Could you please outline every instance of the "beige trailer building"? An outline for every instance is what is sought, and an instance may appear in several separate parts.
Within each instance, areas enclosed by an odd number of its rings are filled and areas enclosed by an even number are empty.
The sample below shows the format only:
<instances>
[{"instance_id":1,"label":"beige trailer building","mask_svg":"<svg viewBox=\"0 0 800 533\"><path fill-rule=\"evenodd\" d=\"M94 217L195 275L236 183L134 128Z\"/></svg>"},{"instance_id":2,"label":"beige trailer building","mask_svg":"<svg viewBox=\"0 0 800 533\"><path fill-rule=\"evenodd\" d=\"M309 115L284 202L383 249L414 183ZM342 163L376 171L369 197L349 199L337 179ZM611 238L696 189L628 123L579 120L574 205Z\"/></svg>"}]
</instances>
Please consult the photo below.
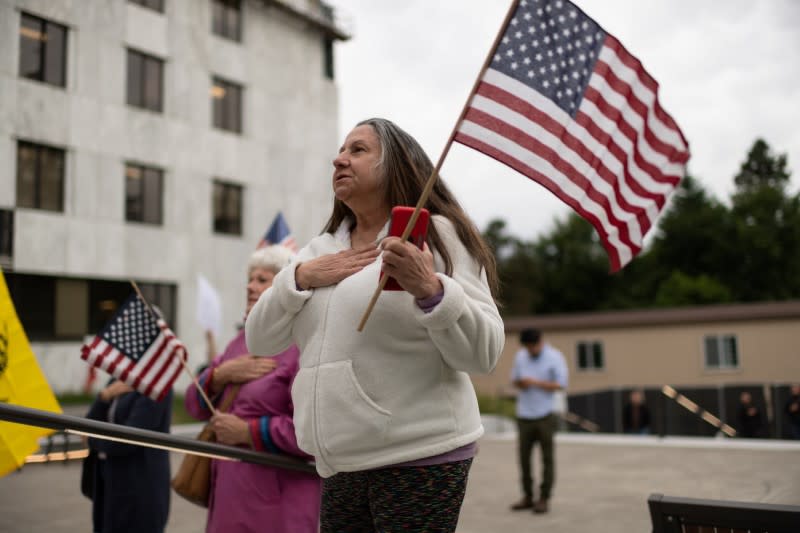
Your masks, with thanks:
<instances>
[{"instance_id":1,"label":"beige trailer building","mask_svg":"<svg viewBox=\"0 0 800 533\"><path fill-rule=\"evenodd\" d=\"M505 322L507 339L501 359L491 375L472 377L477 393L490 396L510 394L509 376L514 354L520 347L518 340L520 329L534 326L542 331L545 340L559 349L564 355L570 371L569 394L634 387L660 387L665 384L693 387L712 387L721 384L785 383L800 382L800 301L704 306L700 307L634 310L507 318Z\"/></svg>"}]
</instances>

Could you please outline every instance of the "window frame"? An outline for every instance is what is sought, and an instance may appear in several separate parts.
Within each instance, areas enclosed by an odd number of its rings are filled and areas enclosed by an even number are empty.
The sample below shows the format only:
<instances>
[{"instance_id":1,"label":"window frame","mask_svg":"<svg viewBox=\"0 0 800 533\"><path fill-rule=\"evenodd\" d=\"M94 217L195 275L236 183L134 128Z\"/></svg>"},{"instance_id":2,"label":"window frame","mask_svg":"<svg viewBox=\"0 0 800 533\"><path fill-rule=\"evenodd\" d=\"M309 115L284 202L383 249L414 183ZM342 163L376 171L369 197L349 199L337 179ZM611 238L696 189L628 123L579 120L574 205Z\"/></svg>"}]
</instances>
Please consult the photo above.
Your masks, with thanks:
<instances>
[{"instance_id":1,"label":"window frame","mask_svg":"<svg viewBox=\"0 0 800 533\"><path fill-rule=\"evenodd\" d=\"M170 284L141 281L137 283L145 299L152 305L157 307L162 314L163 318L173 332L177 333L178 298L177 297L177 284Z\"/></svg>"},{"instance_id":2,"label":"window frame","mask_svg":"<svg viewBox=\"0 0 800 533\"><path fill-rule=\"evenodd\" d=\"M19 32L18 77L36 81L57 87L66 88L67 84L67 57L69 28L64 25L22 10L20 17ZM38 33L44 38L39 38L38 66L35 73L23 73L23 57L25 53L27 40L23 28L26 19L32 19L39 24ZM49 35L51 29L63 31L63 38L60 43L61 49L50 54L50 46L57 47L56 41L54 36ZM57 65L58 71L57 75L52 76L47 72L52 72L49 67L48 59L57 61L61 65Z\"/></svg>"},{"instance_id":3,"label":"window frame","mask_svg":"<svg viewBox=\"0 0 800 533\"><path fill-rule=\"evenodd\" d=\"M214 234L240 237L243 235L244 207L244 185L221 179L214 179L212 183L212 230ZM230 214L225 212L224 206L228 203L228 195L232 191L238 191L236 220L232 221ZM223 212L218 214L217 209L217 196L218 186L224 195L220 202L223 207ZM230 225L234 227L224 227Z\"/></svg>"},{"instance_id":4,"label":"window frame","mask_svg":"<svg viewBox=\"0 0 800 533\"><path fill-rule=\"evenodd\" d=\"M126 51L126 105L158 113L164 113L164 70L165 61L159 57L128 47ZM156 65L158 74L158 94L156 103L149 101L148 87L149 79L149 69L149 68ZM134 66L133 61L141 62L138 70L139 80L132 80L132 70Z\"/></svg>"},{"instance_id":5,"label":"window frame","mask_svg":"<svg viewBox=\"0 0 800 533\"><path fill-rule=\"evenodd\" d=\"M602 340L580 340L576 341L575 362L575 367L578 372L604 372L606 369L606 362L604 346ZM586 365L581 365L581 354L583 350L586 355ZM597 364L599 355L599 365Z\"/></svg>"},{"instance_id":6,"label":"window frame","mask_svg":"<svg viewBox=\"0 0 800 533\"><path fill-rule=\"evenodd\" d=\"M14 221L15 215L13 209L0 208L0 266L6 267L10 267L13 259L14 243Z\"/></svg>"},{"instance_id":7,"label":"window frame","mask_svg":"<svg viewBox=\"0 0 800 533\"><path fill-rule=\"evenodd\" d=\"M58 276L15 272L6 272L6 278L10 294L15 304L20 321L29 339L36 342L65 342L82 341L87 337L97 335L119 307L134 292L128 280ZM178 300L178 282L163 283L137 280L137 284L148 302L159 307L164 314L164 318L172 330L177 334ZM66 302L58 303L59 293L63 296L69 295L71 302L76 295L84 298L83 305L77 306L85 314L81 317L63 317L64 313L73 312L77 307ZM67 291L70 285L78 291ZM102 308L104 304L108 304L106 309Z\"/></svg>"},{"instance_id":8,"label":"window frame","mask_svg":"<svg viewBox=\"0 0 800 533\"><path fill-rule=\"evenodd\" d=\"M213 35L235 42L241 43L243 35L243 24L244 20L243 11L243 2L240 0L211 0L211 31Z\"/></svg>"},{"instance_id":9,"label":"window frame","mask_svg":"<svg viewBox=\"0 0 800 533\"><path fill-rule=\"evenodd\" d=\"M239 134L243 134L243 115L244 87L240 84L225 79L218 76L212 76L210 93L212 101L212 126L216 129ZM219 97L216 93L223 90L223 95ZM231 111L231 106L235 106L235 111Z\"/></svg>"},{"instance_id":10,"label":"window frame","mask_svg":"<svg viewBox=\"0 0 800 533\"><path fill-rule=\"evenodd\" d=\"M62 148L17 138L16 169L16 191L15 206L23 208L36 209L53 212L63 213L65 201L66 161L67 151ZM58 178L59 182L57 208L42 207L43 201L43 158L44 154L60 157L59 174ZM30 204L22 203L20 197L22 186L20 156L22 148L27 148L35 151L32 191L32 199Z\"/></svg>"},{"instance_id":11,"label":"window frame","mask_svg":"<svg viewBox=\"0 0 800 533\"><path fill-rule=\"evenodd\" d=\"M137 5L143 8L152 10L160 13L164 13L165 4L164 0L128 0L129 3Z\"/></svg>"},{"instance_id":12,"label":"window frame","mask_svg":"<svg viewBox=\"0 0 800 533\"><path fill-rule=\"evenodd\" d=\"M326 35L323 39L323 73L326 79L335 80L334 44L334 40Z\"/></svg>"},{"instance_id":13,"label":"window frame","mask_svg":"<svg viewBox=\"0 0 800 533\"><path fill-rule=\"evenodd\" d=\"M738 371L741 369L739 344L737 335L733 333L711 333L703 335L702 342L702 353L703 367L706 372L725 372ZM709 347L708 342L714 339L717 351L716 354L718 361L716 365L709 364ZM726 342L732 341L733 350L733 354L729 353L728 349L731 345Z\"/></svg>"},{"instance_id":14,"label":"window frame","mask_svg":"<svg viewBox=\"0 0 800 533\"><path fill-rule=\"evenodd\" d=\"M145 224L157 226L163 226L164 222L164 173L163 169L153 166L145 165L129 161L125 163L125 168L124 172L125 180L125 197L124 199L125 221L128 222ZM129 201L128 186L129 182L132 178L129 174L129 169L134 169L141 172L140 182L141 186L139 195L141 204L140 213L141 218L133 218L129 209ZM158 204L156 208L157 216L152 220L148 220L148 214L153 212L152 207L148 210L148 176L157 178L157 188Z\"/></svg>"}]
</instances>

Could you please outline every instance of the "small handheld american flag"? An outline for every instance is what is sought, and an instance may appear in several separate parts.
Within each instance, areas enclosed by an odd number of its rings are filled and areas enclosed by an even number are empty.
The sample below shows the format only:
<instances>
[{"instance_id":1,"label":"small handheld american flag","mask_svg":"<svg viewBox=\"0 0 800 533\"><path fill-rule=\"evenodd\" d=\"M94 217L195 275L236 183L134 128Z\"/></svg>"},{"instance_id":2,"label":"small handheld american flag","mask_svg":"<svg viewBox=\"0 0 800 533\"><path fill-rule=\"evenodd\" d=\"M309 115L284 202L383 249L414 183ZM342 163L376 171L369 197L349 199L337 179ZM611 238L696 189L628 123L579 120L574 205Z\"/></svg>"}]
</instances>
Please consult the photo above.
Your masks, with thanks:
<instances>
[{"instance_id":1,"label":"small handheld american flag","mask_svg":"<svg viewBox=\"0 0 800 533\"><path fill-rule=\"evenodd\" d=\"M160 401L168 393L177 377L186 358L186 349L169 328L164 320L156 317L146 303L134 294L129 297L103 329L90 343L83 346L81 350L81 357L94 367L100 368L153 400Z\"/></svg>"},{"instance_id":2,"label":"small handheld american flag","mask_svg":"<svg viewBox=\"0 0 800 533\"><path fill-rule=\"evenodd\" d=\"M294 252L297 252L297 245L281 212L278 212L272 222L269 228L256 248L261 248L270 245L279 245L284 246L290 249Z\"/></svg>"}]
</instances>

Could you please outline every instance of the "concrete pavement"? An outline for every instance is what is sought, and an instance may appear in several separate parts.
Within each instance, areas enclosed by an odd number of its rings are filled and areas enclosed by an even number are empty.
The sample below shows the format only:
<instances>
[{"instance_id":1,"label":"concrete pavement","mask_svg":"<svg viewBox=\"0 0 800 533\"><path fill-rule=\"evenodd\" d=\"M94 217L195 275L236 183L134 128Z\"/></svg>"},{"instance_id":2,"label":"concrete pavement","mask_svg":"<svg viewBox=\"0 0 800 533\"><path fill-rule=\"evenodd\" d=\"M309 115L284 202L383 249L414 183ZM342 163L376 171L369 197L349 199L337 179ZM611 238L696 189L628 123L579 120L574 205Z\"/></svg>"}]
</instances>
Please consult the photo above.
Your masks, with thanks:
<instances>
[{"instance_id":1,"label":"concrete pavement","mask_svg":"<svg viewBox=\"0 0 800 533\"><path fill-rule=\"evenodd\" d=\"M610 532L649 532L651 528L646 500L649 494L659 492L665 495L800 505L800 442L758 441L559 434L557 446L557 479L551 511L546 515L508 511L508 505L519 498L514 432L503 432L483 438L473 466L458 529L459 533L545 531L549 533ZM0 480L0 532L51 533L90 532L90 502L81 496L78 489L80 466L77 461L66 464L47 464L31 465ZM202 532L204 527L205 511L173 495L168 533ZM173 470L179 464L180 456L173 455Z\"/></svg>"}]
</instances>

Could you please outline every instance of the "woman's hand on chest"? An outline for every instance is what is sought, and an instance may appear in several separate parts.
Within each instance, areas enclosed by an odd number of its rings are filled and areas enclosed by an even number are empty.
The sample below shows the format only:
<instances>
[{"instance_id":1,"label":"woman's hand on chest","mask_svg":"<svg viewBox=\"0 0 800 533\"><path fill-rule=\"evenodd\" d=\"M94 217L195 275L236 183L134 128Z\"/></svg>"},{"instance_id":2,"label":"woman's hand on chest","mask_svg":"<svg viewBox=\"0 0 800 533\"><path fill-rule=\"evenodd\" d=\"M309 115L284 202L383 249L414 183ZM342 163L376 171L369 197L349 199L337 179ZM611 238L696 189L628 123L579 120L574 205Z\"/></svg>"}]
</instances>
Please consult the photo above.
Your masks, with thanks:
<instances>
[{"instance_id":1,"label":"woman's hand on chest","mask_svg":"<svg viewBox=\"0 0 800 533\"><path fill-rule=\"evenodd\" d=\"M346 250L336 253L324 255L302 263L295 269L295 280L297 285L304 290L320 287L324 287L337 284L346 278L358 272L368 265L373 263L381 251L376 247L372 246L358 250L352 249Z\"/></svg>"},{"instance_id":2,"label":"woman's hand on chest","mask_svg":"<svg viewBox=\"0 0 800 533\"><path fill-rule=\"evenodd\" d=\"M226 385L230 383L246 383L259 378L276 369L278 365L277 360L271 357L262 357L246 354L227 361L217 367L212 375L211 389L215 392L219 392Z\"/></svg>"}]
</instances>

